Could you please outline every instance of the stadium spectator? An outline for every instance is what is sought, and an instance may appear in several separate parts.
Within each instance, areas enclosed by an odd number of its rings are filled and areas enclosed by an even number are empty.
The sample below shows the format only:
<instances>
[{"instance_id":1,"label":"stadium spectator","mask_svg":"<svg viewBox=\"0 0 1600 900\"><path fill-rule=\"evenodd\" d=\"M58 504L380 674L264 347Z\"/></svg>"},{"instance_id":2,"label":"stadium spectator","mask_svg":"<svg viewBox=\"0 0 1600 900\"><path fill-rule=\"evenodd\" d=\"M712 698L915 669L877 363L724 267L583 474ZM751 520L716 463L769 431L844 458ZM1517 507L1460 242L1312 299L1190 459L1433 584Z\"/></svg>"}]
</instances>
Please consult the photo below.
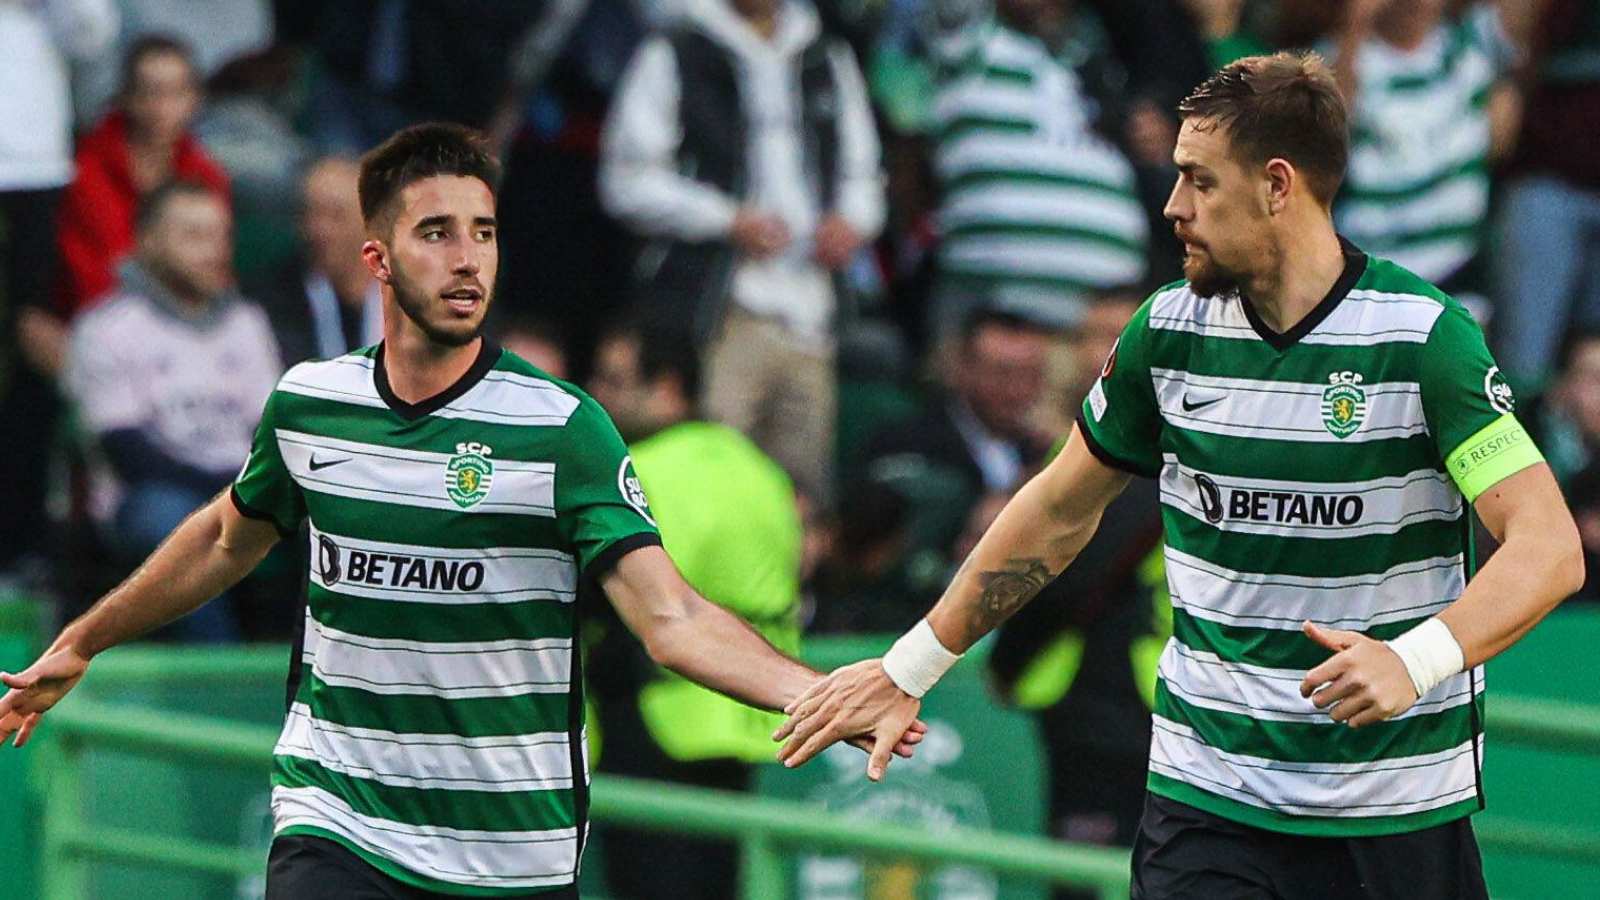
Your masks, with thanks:
<instances>
[{"instance_id":1,"label":"stadium spectator","mask_svg":"<svg viewBox=\"0 0 1600 900\"><path fill-rule=\"evenodd\" d=\"M502 245L501 312L532 314L564 334L567 359L577 371L587 371L599 331L627 307L630 278L627 262L631 241L628 231L602 209L597 185L601 134L608 104L645 27L635 3L592 3L587 0L553 0L520 43L511 60L511 79L491 127L496 143L504 147L505 171L499 206Z\"/></svg>"},{"instance_id":2,"label":"stadium spectator","mask_svg":"<svg viewBox=\"0 0 1600 900\"><path fill-rule=\"evenodd\" d=\"M1531 73L1535 73L1497 224L1495 291L1506 312L1498 321L1498 354L1514 387L1534 387L1550 374L1550 362L1566 328L1575 323L1592 327L1600 323L1600 254L1595 235L1600 232L1600 155L1595 152L1593 137L1600 129L1600 21L1600 10L1585 0L1544 0L1532 36Z\"/></svg>"},{"instance_id":3,"label":"stadium spectator","mask_svg":"<svg viewBox=\"0 0 1600 900\"><path fill-rule=\"evenodd\" d=\"M316 162L305 174L301 188L302 205L300 226L302 245L293 264L268 273L269 278L249 292L264 302L285 362L290 365L304 360L332 358L381 340L381 300L377 281L373 279L360 253L366 234L357 193L359 162L345 157L326 157Z\"/></svg>"},{"instance_id":4,"label":"stadium spectator","mask_svg":"<svg viewBox=\"0 0 1600 900\"><path fill-rule=\"evenodd\" d=\"M561 329L543 319L528 313L517 313L503 318L498 329L500 346L515 353L556 379L570 379L571 373L568 359L567 340Z\"/></svg>"},{"instance_id":5,"label":"stadium spectator","mask_svg":"<svg viewBox=\"0 0 1600 900\"><path fill-rule=\"evenodd\" d=\"M330 3L319 0L279 0L274 4L279 37L287 44L308 46L317 62L308 98L307 118L314 146L319 153L360 154L375 145L395 129L427 118L481 126L490 120L510 73L506 61L546 4L490 0L370 0Z\"/></svg>"},{"instance_id":6,"label":"stadium spectator","mask_svg":"<svg viewBox=\"0 0 1600 900\"><path fill-rule=\"evenodd\" d=\"M999 0L992 20L970 29L938 91L932 118L938 137L933 159L943 203L937 214L942 233L934 298L935 336L949 337L975 306L995 306L1066 325L1074 321L1088 292L1138 281L1145 274L1148 227L1131 162L1112 142L1096 131L1094 109L1079 73L1056 55L1069 32L1068 4L1059 1Z\"/></svg>"},{"instance_id":7,"label":"stadium spectator","mask_svg":"<svg viewBox=\"0 0 1600 900\"><path fill-rule=\"evenodd\" d=\"M39 548L43 537L38 524L42 516L52 445L45 437L53 433L58 405L50 376L59 366L59 326L48 313L51 281L57 262L54 227L62 190L72 177L72 109L68 67L102 52L115 37L118 18L111 0L52 0L40 3L0 3L0 140L0 413L7 425L0 437L0 483L10 486L0 519L0 574L13 568L20 559Z\"/></svg>"},{"instance_id":8,"label":"stadium spectator","mask_svg":"<svg viewBox=\"0 0 1600 900\"><path fill-rule=\"evenodd\" d=\"M973 505L986 493L1012 491L1042 461L1050 441L1033 427L1032 416L1043 395L1050 334L1032 322L1006 313L982 310L969 314L954 362L947 371L946 386L919 415L908 421L891 424L868 442L864 467L865 478L898 489L912 505L912 553L933 550L944 562Z\"/></svg>"},{"instance_id":9,"label":"stadium spectator","mask_svg":"<svg viewBox=\"0 0 1600 900\"><path fill-rule=\"evenodd\" d=\"M926 604L925 584L945 574L935 563L931 572L917 572L918 566L927 566L928 555L912 554L911 507L903 495L889 485L871 481L852 482L840 494L836 521L829 530L830 544L808 584L815 608L807 629L812 634L874 634L904 630L917 619Z\"/></svg>"},{"instance_id":10,"label":"stadium spectator","mask_svg":"<svg viewBox=\"0 0 1600 900\"><path fill-rule=\"evenodd\" d=\"M100 117L123 90L120 62L144 37L165 36L189 48L199 80L203 82L222 70L230 61L266 50L274 42L273 0L115 0L121 12L120 38L112 52L103 55L96 65L87 66L78 80L78 122L86 127Z\"/></svg>"},{"instance_id":11,"label":"stadium spectator","mask_svg":"<svg viewBox=\"0 0 1600 900\"><path fill-rule=\"evenodd\" d=\"M187 48L174 39L153 35L135 41L125 57L118 106L81 140L76 157L76 177L66 191L60 214L58 241L64 268L57 309L69 318L92 304L116 284L116 269L120 258L135 247L134 215L142 197L171 178L204 183L228 201L228 178L189 131L202 99L197 73Z\"/></svg>"},{"instance_id":12,"label":"stadium spectator","mask_svg":"<svg viewBox=\"0 0 1600 900\"><path fill-rule=\"evenodd\" d=\"M1447 16L1446 0L1366 0L1352 4L1336 42L1324 45L1352 108L1350 161L1335 209L1335 221L1342 233L1363 250L1388 257L1461 299L1481 317L1487 311L1476 264L1488 214L1491 164L1507 155L1512 130L1502 121L1517 116L1515 90L1505 76L1516 54L1493 4L1473 3L1457 16Z\"/></svg>"},{"instance_id":13,"label":"stadium spectator","mask_svg":"<svg viewBox=\"0 0 1600 900\"><path fill-rule=\"evenodd\" d=\"M1600 330L1580 329L1569 333L1564 343L1555 380L1548 390L1518 414L1532 429L1558 480L1565 486L1600 459Z\"/></svg>"},{"instance_id":14,"label":"stadium spectator","mask_svg":"<svg viewBox=\"0 0 1600 900\"><path fill-rule=\"evenodd\" d=\"M123 266L119 290L73 324L64 376L65 387L83 427L92 435L111 471L95 488L108 537L128 564L144 558L182 519L229 483L249 448L259 409L281 371L275 343L264 312L232 291L230 216L225 198L212 187L187 182L169 182L146 195L137 216L137 251ZM237 636L237 622L226 604L213 604L174 624L170 636L188 640L225 641Z\"/></svg>"},{"instance_id":15,"label":"stadium spectator","mask_svg":"<svg viewBox=\"0 0 1600 900\"><path fill-rule=\"evenodd\" d=\"M1061 840L1125 846L1132 845L1143 803L1150 732L1148 691L1154 684L1156 658L1170 628L1165 596L1165 571L1159 552L1161 526L1158 484L1148 479L1133 480L1106 510L1102 525L1071 567L1000 629L989 659L989 672L1004 699L1037 715L1049 764L1050 831ZM1136 292L1122 292L1096 298L1069 337L1073 365L1066 399L1080 409L1119 336L1143 300ZM1010 495L992 494L976 507L954 558L965 559ZM1078 898L1082 893L1063 891L1056 896Z\"/></svg>"},{"instance_id":16,"label":"stadium spectator","mask_svg":"<svg viewBox=\"0 0 1600 900\"><path fill-rule=\"evenodd\" d=\"M611 415L627 445L668 553L691 587L747 621L779 650L792 655L799 649L798 611L801 522L790 480L776 464L738 431L695 418L699 361L689 336L665 327L631 323L610 331L598 344L591 393ZM771 732L782 718L754 710L652 664L638 641L617 624L591 656L590 680L600 705L603 739L601 770L732 790L748 788L751 764L772 759ZM678 835L618 828L608 830L607 879L610 893L621 898L707 898L736 896L738 856L731 843L688 840Z\"/></svg>"},{"instance_id":17,"label":"stadium spectator","mask_svg":"<svg viewBox=\"0 0 1600 900\"><path fill-rule=\"evenodd\" d=\"M644 43L634 57L610 113L603 139L599 194L607 209L652 243L638 257L643 304L693 323L706 346L705 410L710 417L741 430L786 467L803 493L829 499L836 395L835 336L845 311L832 279L881 228L885 215L877 136L860 74L848 46L821 33L815 11L793 0L687 0L682 20Z\"/></svg>"},{"instance_id":18,"label":"stadium spectator","mask_svg":"<svg viewBox=\"0 0 1600 900\"><path fill-rule=\"evenodd\" d=\"M1245 22L1246 0L1183 0L1183 4L1194 20L1205 47L1207 63L1214 69L1218 69L1239 58L1267 53L1271 49Z\"/></svg>"},{"instance_id":19,"label":"stadium spectator","mask_svg":"<svg viewBox=\"0 0 1600 900\"><path fill-rule=\"evenodd\" d=\"M229 175L232 189L238 275L245 281L292 264L296 247L301 194L299 182L313 158L309 142L296 131L291 120L299 98L301 64L287 48L277 47L231 61L211 77L206 83L206 102L192 129L206 150Z\"/></svg>"}]
</instances>

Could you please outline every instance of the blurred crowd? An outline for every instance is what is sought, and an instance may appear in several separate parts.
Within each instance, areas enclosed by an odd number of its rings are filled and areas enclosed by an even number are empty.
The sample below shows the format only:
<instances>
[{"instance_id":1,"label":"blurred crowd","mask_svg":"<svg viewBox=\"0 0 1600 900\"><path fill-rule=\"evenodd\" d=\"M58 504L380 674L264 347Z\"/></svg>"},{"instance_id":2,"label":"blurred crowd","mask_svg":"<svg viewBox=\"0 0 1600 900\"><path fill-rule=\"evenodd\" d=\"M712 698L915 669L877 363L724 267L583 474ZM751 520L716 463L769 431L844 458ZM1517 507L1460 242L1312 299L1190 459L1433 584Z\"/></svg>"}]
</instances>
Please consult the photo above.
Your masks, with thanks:
<instances>
[{"instance_id":1,"label":"blurred crowd","mask_svg":"<svg viewBox=\"0 0 1600 900\"><path fill-rule=\"evenodd\" d=\"M1239 56L1309 46L1332 60L1353 108L1351 165L1334 212L1339 229L1367 251L1395 259L1460 298L1481 321L1577 514L1587 548L1600 556L1600 159L1587 140L1600 130L1600 2L1590 0L491 0L0 0L0 485L0 580L55 597L68 615L129 570L185 515L234 476L268 389L288 365L369 345L380 337L379 292L358 255L364 232L355 190L359 155L402 125L439 118L482 128L506 165L498 201L503 263L489 330L505 346L597 395L619 422L681 566L705 572L697 586L788 646L804 633L897 632L915 621L1012 491L1050 457L1121 328L1152 287L1180 277L1180 248L1163 220L1178 100L1209 72ZM1135 484L1077 566L996 640L989 667L1009 700L1077 725L1060 736L1093 758L1134 759L1130 780L1056 786L1062 833L1110 841L1128 832L1101 794L1140 790L1147 731L1140 702L1165 626L1156 496ZM287 542L248 583L162 636L198 642L280 638L293 628L302 548ZM667 753L662 765L751 757L731 723L721 743ZM732 530L695 516L696 496L747 516ZM742 775L679 773L720 785Z\"/></svg>"}]
</instances>

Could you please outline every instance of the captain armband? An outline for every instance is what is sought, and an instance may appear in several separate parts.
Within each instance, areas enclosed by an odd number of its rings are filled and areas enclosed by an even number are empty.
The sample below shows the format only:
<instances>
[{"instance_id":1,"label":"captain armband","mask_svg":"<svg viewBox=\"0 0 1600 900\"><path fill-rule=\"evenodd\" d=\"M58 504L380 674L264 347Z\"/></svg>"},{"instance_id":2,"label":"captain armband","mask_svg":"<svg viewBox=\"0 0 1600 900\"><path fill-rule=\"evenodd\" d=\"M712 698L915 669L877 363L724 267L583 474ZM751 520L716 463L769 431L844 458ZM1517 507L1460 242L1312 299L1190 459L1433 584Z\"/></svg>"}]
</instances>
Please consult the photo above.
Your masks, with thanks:
<instances>
[{"instance_id":1,"label":"captain armband","mask_svg":"<svg viewBox=\"0 0 1600 900\"><path fill-rule=\"evenodd\" d=\"M1506 413L1464 441L1445 458L1447 471L1469 503L1501 480L1543 460L1543 456L1523 427L1512 414Z\"/></svg>"}]
</instances>

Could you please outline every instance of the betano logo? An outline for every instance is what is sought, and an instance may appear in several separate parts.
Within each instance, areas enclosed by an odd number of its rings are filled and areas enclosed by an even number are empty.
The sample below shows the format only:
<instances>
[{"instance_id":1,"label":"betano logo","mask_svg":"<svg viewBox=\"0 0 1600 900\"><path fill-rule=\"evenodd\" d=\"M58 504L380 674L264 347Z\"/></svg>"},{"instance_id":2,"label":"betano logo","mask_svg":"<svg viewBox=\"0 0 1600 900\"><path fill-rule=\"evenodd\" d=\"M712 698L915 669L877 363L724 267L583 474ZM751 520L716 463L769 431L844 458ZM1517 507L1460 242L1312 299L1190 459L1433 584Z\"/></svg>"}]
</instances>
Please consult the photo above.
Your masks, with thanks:
<instances>
[{"instance_id":1,"label":"betano logo","mask_svg":"<svg viewBox=\"0 0 1600 900\"><path fill-rule=\"evenodd\" d=\"M1197 473L1193 475L1204 516L1211 524L1220 524L1224 519L1261 523L1296 525L1348 526L1358 524L1365 513L1362 496L1303 492L1223 488L1207 475Z\"/></svg>"},{"instance_id":2,"label":"betano logo","mask_svg":"<svg viewBox=\"0 0 1600 900\"><path fill-rule=\"evenodd\" d=\"M472 592L481 587L485 577L485 566L481 561L433 558L417 555L374 552L341 547L327 536L318 536L317 571L324 587L331 588L341 583L398 588L412 588L442 592Z\"/></svg>"}]
</instances>

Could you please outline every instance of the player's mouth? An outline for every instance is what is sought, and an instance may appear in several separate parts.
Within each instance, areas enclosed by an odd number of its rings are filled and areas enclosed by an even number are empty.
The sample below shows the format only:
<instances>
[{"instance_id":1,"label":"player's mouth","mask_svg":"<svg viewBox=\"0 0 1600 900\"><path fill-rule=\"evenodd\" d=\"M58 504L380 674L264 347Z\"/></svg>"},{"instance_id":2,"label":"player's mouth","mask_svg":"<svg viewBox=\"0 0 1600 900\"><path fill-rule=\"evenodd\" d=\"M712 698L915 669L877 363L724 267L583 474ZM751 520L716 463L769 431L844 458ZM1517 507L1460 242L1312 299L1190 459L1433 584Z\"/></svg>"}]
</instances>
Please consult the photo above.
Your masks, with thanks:
<instances>
[{"instance_id":1,"label":"player's mouth","mask_svg":"<svg viewBox=\"0 0 1600 900\"><path fill-rule=\"evenodd\" d=\"M466 316L473 314L483 302L484 293L480 288L470 287L460 287L441 293L440 296L455 314Z\"/></svg>"}]
</instances>

